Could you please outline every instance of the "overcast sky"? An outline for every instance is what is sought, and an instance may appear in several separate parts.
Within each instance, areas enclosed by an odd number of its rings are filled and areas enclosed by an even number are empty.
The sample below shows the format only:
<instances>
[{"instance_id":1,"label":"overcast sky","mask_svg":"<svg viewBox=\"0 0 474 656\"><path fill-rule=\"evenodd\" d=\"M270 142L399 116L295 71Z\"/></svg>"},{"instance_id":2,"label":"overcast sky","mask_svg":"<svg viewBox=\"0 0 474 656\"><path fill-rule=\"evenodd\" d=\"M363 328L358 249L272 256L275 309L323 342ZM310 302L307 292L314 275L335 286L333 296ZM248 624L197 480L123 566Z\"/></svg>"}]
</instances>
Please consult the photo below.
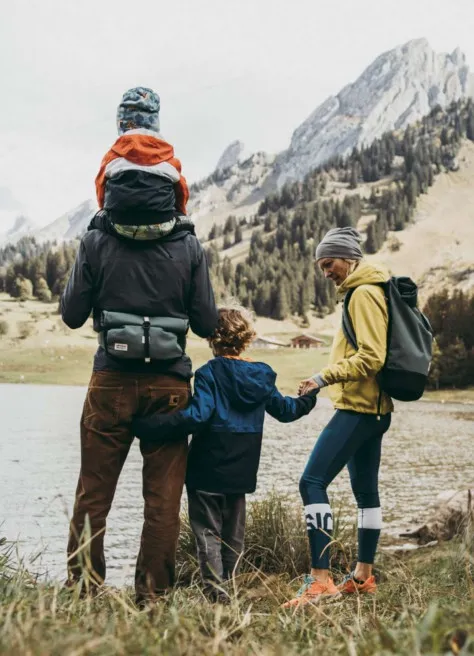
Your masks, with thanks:
<instances>
[{"instance_id":1,"label":"overcast sky","mask_svg":"<svg viewBox=\"0 0 474 656\"><path fill-rule=\"evenodd\" d=\"M15 213L23 212L38 224L46 224L94 194L94 180L102 156L116 138L115 113L123 91L137 84L154 88L161 96L161 124L163 136L173 143L186 175L192 182L212 171L223 149L233 140L242 139L249 150L279 151L288 145L293 130L327 97L355 79L377 55L411 39L425 36L435 50L449 52L460 46L474 70L474 0L330 0L141 0L137 2L118 0L16 0L2 5L0 23L0 232L9 226Z\"/></svg>"}]
</instances>

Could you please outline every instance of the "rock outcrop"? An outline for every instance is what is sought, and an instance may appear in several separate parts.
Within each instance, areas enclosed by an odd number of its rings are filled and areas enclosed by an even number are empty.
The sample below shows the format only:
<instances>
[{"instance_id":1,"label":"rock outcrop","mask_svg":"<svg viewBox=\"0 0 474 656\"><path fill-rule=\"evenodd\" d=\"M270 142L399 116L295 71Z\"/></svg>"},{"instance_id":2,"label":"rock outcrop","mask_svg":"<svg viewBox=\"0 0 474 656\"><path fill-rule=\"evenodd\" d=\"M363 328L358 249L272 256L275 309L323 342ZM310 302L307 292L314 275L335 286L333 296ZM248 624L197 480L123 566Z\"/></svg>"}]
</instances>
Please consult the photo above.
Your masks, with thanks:
<instances>
[{"instance_id":1,"label":"rock outcrop","mask_svg":"<svg viewBox=\"0 0 474 656\"><path fill-rule=\"evenodd\" d=\"M469 522L474 522L474 510L473 506L474 488L461 491L449 490L442 493L437 497L435 505L430 516L426 522L415 529L406 533L401 534L400 537L415 539L420 546L435 541L442 540L440 541L449 540L456 536L463 535Z\"/></svg>"}]
</instances>

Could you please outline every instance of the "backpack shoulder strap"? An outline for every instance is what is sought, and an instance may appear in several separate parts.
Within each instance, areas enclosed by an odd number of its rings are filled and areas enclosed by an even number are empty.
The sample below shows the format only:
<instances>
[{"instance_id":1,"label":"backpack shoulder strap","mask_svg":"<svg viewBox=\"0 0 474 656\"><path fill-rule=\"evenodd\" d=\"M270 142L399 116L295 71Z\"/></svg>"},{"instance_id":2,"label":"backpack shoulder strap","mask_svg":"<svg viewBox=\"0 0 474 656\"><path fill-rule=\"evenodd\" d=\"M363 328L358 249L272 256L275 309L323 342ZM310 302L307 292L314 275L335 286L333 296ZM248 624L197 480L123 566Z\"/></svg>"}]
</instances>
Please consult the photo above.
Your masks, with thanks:
<instances>
[{"instance_id":1,"label":"backpack shoulder strap","mask_svg":"<svg viewBox=\"0 0 474 656\"><path fill-rule=\"evenodd\" d=\"M342 321L342 329L345 336L348 341L355 350L358 350L357 340L351 317L350 318L349 309L348 310L350 300L355 289L350 289L346 294L344 298L343 304Z\"/></svg>"},{"instance_id":2,"label":"backpack shoulder strap","mask_svg":"<svg viewBox=\"0 0 474 656\"><path fill-rule=\"evenodd\" d=\"M349 305L352 295L357 288L352 288L345 295L343 303L342 328L345 336L348 341L355 350L358 350L357 338L349 311ZM384 292L385 299L387 303L389 315L389 326L390 324L390 292L391 280L383 283L372 283L382 288Z\"/></svg>"}]
</instances>

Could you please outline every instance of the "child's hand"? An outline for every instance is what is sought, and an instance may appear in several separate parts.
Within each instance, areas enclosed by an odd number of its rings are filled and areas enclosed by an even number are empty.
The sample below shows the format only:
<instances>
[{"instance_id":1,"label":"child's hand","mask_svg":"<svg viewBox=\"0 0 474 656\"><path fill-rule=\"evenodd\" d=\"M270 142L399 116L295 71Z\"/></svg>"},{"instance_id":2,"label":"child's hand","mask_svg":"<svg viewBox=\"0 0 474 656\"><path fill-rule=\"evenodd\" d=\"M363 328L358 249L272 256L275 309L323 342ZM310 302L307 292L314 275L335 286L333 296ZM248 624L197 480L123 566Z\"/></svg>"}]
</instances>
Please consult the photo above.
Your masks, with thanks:
<instances>
[{"instance_id":1,"label":"child's hand","mask_svg":"<svg viewBox=\"0 0 474 656\"><path fill-rule=\"evenodd\" d=\"M315 390L319 389L319 386L312 377L304 380L300 382L298 390L298 396L301 396L310 392L313 390Z\"/></svg>"},{"instance_id":2,"label":"child's hand","mask_svg":"<svg viewBox=\"0 0 474 656\"><path fill-rule=\"evenodd\" d=\"M155 439L158 437L159 421L158 417L156 415L151 417L135 417L132 422L132 432L137 438L142 439Z\"/></svg>"}]
</instances>

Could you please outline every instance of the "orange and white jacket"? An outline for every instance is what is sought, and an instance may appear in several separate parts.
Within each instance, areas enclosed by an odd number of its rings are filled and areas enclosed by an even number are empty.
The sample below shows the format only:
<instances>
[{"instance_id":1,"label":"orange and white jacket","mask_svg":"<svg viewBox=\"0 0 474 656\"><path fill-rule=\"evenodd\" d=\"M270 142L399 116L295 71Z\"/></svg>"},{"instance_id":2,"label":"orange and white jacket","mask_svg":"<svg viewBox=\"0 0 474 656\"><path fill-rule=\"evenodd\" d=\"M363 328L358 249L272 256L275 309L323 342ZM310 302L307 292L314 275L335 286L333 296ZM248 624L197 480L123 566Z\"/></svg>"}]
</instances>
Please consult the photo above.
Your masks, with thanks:
<instances>
[{"instance_id":1,"label":"orange and white jacket","mask_svg":"<svg viewBox=\"0 0 474 656\"><path fill-rule=\"evenodd\" d=\"M127 132L118 138L112 147L103 158L100 169L95 181L98 205L101 210L104 206L105 188L107 179L125 171L136 170L160 176L173 182L176 200L176 211L186 215L186 205L189 198L189 191L185 178L181 174L181 163L174 155L173 146L161 139L157 133L144 129L136 129Z\"/></svg>"}]
</instances>

